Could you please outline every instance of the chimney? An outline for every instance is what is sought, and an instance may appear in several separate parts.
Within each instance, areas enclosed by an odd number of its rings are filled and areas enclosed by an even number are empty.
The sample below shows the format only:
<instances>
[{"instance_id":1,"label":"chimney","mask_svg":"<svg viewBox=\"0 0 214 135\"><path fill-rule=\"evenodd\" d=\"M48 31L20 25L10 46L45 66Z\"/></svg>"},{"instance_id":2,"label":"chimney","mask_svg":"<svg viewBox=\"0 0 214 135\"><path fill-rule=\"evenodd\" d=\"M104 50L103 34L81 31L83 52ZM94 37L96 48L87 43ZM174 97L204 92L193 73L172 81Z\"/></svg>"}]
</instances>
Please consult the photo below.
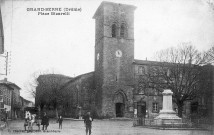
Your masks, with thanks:
<instances>
[{"instance_id":1,"label":"chimney","mask_svg":"<svg viewBox=\"0 0 214 135\"><path fill-rule=\"evenodd\" d=\"M7 78L4 78L5 83L7 80Z\"/></svg>"}]
</instances>

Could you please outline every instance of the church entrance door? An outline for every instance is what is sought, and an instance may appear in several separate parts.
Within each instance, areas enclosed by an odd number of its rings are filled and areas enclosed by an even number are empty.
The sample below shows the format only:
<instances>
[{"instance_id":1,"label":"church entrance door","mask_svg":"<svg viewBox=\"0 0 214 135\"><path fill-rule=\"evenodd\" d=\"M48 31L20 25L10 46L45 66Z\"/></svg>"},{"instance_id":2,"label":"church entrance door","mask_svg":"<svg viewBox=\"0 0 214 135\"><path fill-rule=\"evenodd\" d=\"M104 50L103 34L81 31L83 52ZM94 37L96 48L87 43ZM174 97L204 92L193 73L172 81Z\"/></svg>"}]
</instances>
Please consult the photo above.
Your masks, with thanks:
<instances>
[{"instance_id":1,"label":"church entrance door","mask_svg":"<svg viewBox=\"0 0 214 135\"><path fill-rule=\"evenodd\" d=\"M116 92L114 96L115 111L115 116L118 117L124 117L125 115L125 108L126 104L125 101L125 97L126 97L124 92L121 90L120 90Z\"/></svg>"},{"instance_id":2,"label":"church entrance door","mask_svg":"<svg viewBox=\"0 0 214 135\"><path fill-rule=\"evenodd\" d=\"M122 103L117 103L115 104L116 108L116 117L124 117L124 109L125 105Z\"/></svg>"}]
</instances>

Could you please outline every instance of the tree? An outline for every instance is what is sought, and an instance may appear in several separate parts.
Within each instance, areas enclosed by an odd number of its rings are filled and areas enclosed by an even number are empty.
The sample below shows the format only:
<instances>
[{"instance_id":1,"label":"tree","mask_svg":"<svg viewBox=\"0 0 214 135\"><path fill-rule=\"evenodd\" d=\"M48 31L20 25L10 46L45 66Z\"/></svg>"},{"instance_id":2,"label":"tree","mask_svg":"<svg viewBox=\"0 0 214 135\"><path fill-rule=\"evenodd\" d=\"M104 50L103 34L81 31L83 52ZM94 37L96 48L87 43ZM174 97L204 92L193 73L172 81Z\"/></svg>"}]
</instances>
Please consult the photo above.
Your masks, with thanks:
<instances>
[{"instance_id":1,"label":"tree","mask_svg":"<svg viewBox=\"0 0 214 135\"><path fill-rule=\"evenodd\" d=\"M36 87L38 86L38 82L37 79L40 75L51 74L55 74L55 70L53 69L48 69L43 71L41 70L35 71L35 72L31 74L28 80L30 81L26 82L25 83L24 88L25 86L25 91L29 96L29 98L35 98L36 94Z\"/></svg>"},{"instance_id":2,"label":"tree","mask_svg":"<svg viewBox=\"0 0 214 135\"><path fill-rule=\"evenodd\" d=\"M37 80L38 81L38 85L36 88L36 105L40 105L43 110L44 105L46 105L48 107L52 107L54 108L56 113L56 117L58 117L58 108L63 105L66 101L68 94L67 95L65 90L64 92L63 86L72 78L62 75L56 74L48 74L44 75L40 75Z\"/></svg>"},{"instance_id":3,"label":"tree","mask_svg":"<svg viewBox=\"0 0 214 135\"><path fill-rule=\"evenodd\" d=\"M178 116L182 118L182 109L185 101L189 100L193 100L197 96L198 92L200 89L199 83L201 74L201 65L203 65L205 61L204 55L201 53L194 47L189 43L181 43L183 44L178 47L172 47L165 50L163 50L157 53L156 57L157 56L159 62L158 65L150 67L148 73L146 74L147 80L148 81L144 81L148 87L152 87L162 92L163 89L171 89L173 93L173 98L174 104L175 102L178 107Z\"/></svg>"},{"instance_id":4,"label":"tree","mask_svg":"<svg viewBox=\"0 0 214 135\"><path fill-rule=\"evenodd\" d=\"M26 82L24 86L25 87L25 91L28 95L29 93L30 98L35 98L36 94L36 88L38 84L37 80L38 74L38 72L34 72L31 76L28 82Z\"/></svg>"},{"instance_id":5,"label":"tree","mask_svg":"<svg viewBox=\"0 0 214 135\"><path fill-rule=\"evenodd\" d=\"M214 64L214 46L212 46L205 54L206 59L207 63L209 63Z\"/></svg>"}]
</instances>

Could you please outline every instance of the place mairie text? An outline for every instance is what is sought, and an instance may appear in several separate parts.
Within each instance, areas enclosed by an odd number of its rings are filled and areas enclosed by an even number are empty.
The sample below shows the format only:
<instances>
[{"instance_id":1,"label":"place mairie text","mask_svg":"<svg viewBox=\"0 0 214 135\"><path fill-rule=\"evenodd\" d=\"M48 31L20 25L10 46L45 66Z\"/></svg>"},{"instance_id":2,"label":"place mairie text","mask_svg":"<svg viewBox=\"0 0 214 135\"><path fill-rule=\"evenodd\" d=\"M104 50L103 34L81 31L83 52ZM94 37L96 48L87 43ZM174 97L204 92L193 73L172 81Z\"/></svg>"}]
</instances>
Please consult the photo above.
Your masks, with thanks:
<instances>
[{"instance_id":1,"label":"place mairie text","mask_svg":"<svg viewBox=\"0 0 214 135\"><path fill-rule=\"evenodd\" d=\"M27 8L27 11L32 12L37 12L38 15L71 15L69 14L73 11L77 11L81 12L82 10L82 8Z\"/></svg>"}]
</instances>

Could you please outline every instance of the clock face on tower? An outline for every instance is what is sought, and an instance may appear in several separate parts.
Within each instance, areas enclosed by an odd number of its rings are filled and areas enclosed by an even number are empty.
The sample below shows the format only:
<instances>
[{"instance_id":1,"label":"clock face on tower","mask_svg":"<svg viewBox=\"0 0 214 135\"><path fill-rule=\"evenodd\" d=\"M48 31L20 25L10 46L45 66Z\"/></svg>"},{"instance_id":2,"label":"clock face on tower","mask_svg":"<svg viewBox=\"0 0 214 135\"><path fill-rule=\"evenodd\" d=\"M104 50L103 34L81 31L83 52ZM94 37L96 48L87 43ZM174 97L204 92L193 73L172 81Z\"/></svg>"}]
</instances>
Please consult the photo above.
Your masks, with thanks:
<instances>
[{"instance_id":1,"label":"clock face on tower","mask_svg":"<svg viewBox=\"0 0 214 135\"><path fill-rule=\"evenodd\" d=\"M122 57L122 51L121 50L117 50L115 53L116 57Z\"/></svg>"},{"instance_id":2,"label":"clock face on tower","mask_svg":"<svg viewBox=\"0 0 214 135\"><path fill-rule=\"evenodd\" d=\"M100 57L98 52L97 56L97 60L99 60L99 56Z\"/></svg>"}]
</instances>

